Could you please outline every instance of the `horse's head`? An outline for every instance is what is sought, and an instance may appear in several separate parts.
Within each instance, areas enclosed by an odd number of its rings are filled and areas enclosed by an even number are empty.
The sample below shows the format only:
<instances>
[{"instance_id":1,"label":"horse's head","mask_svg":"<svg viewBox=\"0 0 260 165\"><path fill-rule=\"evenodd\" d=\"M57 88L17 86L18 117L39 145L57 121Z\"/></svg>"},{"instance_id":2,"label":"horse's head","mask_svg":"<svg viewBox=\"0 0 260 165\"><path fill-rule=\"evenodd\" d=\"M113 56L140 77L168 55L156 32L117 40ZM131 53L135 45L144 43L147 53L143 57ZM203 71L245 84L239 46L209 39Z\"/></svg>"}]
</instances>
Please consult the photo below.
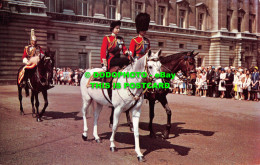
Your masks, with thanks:
<instances>
[{"instance_id":1,"label":"horse's head","mask_svg":"<svg viewBox=\"0 0 260 165\"><path fill-rule=\"evenodd\" d=\"M159 52L153 53L151 51L150 49L147 54L145 55L147 55L145 65L145 69L147 73L149 78L148 81L151 82L160 83L163 81L159 78L156 79L155 76L157 74L159 75L161 71L161 61L160 63L159 58L161 54L161 50L157 51Z\"/></svg>"},{"instance_id":2,"label":"horse's head","mask_svg":"<svg viewBox=\"0 0 260 165\"><path fill-rule=\"evenodd\" d=\"M191 79L195 79L196 77L196 70L195 61L194 57L199 53L196 54L195 55L193 51L189 51L187 52L183 52L169 55L164 57L160 57L160 60L163 66L162 69L165 72L176 73L180 70L185 74L183 75Z\"/></svg>"},{"instance_id":3,"label":"horse's head","mask_svg":"<svg viewBox=\"0 0 260 165\"><path fill-rule=\"evenodd\" d=\"M180 66L180 70L182 70L185 76L191 79L196 79L196 62L194 57L200 53L194 53L194 51L191 51L186 54L188 55L183 56L183 58L182 62Z\"/></svg>"},{"instance_id":4,"label":"horse's head","mask_svg":"<svg viewBox=\"0 0 260 165\"><path fill-rule=\"evenodd\" d=\"M46 75L48 80L50 81L52 79L53 75L53 70L55 62L54 59L54 53L53 53L49 51L45 51L45 55L40 58L40 63L39 61L38 67L41 71L42 73Z\"/></svg>"}]
</instances>

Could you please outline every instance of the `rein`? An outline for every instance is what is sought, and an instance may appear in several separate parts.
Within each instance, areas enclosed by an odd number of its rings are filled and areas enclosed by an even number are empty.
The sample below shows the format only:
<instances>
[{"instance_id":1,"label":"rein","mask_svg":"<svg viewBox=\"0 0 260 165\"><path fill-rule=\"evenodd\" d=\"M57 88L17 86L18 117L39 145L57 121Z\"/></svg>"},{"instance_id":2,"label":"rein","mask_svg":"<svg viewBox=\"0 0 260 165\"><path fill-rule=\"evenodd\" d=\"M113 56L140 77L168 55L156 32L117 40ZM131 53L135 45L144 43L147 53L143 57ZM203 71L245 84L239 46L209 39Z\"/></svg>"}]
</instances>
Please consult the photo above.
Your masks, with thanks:
<instances>
[{"instance_id":1,"label":"rein","mask_svg":"<svg viewBox=\"0 0 260 165\"><path fill-rule=\"evenodd\" d=\"M130 94L133 98L135 101L135 103L125 111L128 111L134 107L137 103L138 101L141 97L142 96L146 93L148 89L146 85L146 87L145 90L138 95L138 96L132 93L129 87L129 85L127 88ZM158 59L154 59L148 60L146 59L145 71L148 75L149 76L150 74L148 73L150 73L148 69L147 63L149 62L147 61L159 61ZM155 76L151 78L149 77L150 78L145 78L148 79L147 82L152 82ZM126 76L126 81L128 84L127 78Z\"/></svg>"}]
</instances>

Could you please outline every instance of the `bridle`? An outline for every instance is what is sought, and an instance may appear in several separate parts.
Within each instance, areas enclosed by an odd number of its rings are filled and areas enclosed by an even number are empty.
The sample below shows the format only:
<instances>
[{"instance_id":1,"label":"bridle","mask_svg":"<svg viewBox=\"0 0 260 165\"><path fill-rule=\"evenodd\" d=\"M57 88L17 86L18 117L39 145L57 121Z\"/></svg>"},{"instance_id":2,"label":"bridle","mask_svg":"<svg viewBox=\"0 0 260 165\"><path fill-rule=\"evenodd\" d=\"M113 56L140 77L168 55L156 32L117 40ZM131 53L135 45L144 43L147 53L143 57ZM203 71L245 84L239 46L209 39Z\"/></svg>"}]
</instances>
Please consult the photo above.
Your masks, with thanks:
<instances>
[{"instance_id":1,"label":"bridle","mask_svg":"<svg viewBox=\"0 0 260 165\"><path fill-rule=\"evenodd\" d=\"M148 68L148 61L152 61L157 62L159 61L159 58L147 59L149 57L146 57L146 62L144 70L145 71L147 76L144 81L146 83L150 83L154 81L155 79L155 75L153 76L151 76L150 77L151 73ZM136 102L134 105L135 105L140 98L141 97L146 93L148 89L147 86L146 86L145 90L138 95L133 94L128 85L127 89L130 94ZM128 80L126 75L126 83L128 83ZM161 70L156 70L159 71ZM129 108L130 109L133 107Z\"/></svg>"},{"instance_id":2,"label":"bridle","mask_svg":"<svg viewBox=\"0 0 260 165\"><path fill-rule=\"evenodd\" d=\"M185 66L186 70L186 75L184 76L189 77L190 75L190 74L195 72L197 71L191 70L190 69L190 62L189 60L188 62L189 58L193 58L190 56L184 56L183 60L182 58L178 63L179 64L174 67L173 71L168 68L164 65L162 63L162 67L163 67L168 71L173 74L174 74L182 63L184 60L184 64L186 67ZM174 75L176 76L181 80L186 80L182 77L181 77L177 74Z\"/></svg>"}]
</instances>

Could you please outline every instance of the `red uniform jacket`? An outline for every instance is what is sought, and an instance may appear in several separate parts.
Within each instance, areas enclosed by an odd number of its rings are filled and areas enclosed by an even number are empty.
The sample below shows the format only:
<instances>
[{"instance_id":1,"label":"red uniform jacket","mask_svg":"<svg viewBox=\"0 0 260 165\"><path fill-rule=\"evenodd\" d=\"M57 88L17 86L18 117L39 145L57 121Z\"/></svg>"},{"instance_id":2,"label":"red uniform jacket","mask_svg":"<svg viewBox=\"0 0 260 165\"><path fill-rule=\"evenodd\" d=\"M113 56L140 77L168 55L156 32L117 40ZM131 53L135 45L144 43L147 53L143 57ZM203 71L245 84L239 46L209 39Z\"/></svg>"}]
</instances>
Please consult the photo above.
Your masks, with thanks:
<instances>
[{"instance_id":1,"label":"red uniform jacket","mask_svg":"<svg viewBox=\"0 0 260 165\"><path fill-rule=\"evenodd\" d=\"M110 35L108 35L103 38L103 42L102 43L100 55L101 63L103 63L103 59L107 59L108 70L109 68L111 59L115 57L120 57L120 53L122 49L124 55L127 50L127 49L125 45L122 37L118 36L117 37Z\"/></svg>"},{"instance_id":2,"label":"red uniform jacket","mask_svg":"<svg viewBox=\"0 0 260 165\"><path fill-rule=\"evenodd\" d=\"M138 59L145 55L148 51L150 48L150 42L147 38L143 37L143 38L138 36L136 37L131 40L129 49L132 53L132 55L134 58L138 58Z\"/></svg>"},{"instance_id":3,"label":"red uniform jacket","mask_svg":"<svg viewBox=\"0 0 260 165\"><path fill-rule=\"evenodd\" d=\"M36 45L37 46L33 47L30 45L26 46L24 49L24 53L22 57L22 59L27 58L29 59L31 57L42 54L43 55L44 54L40 46Z\"/></svg>"}]
</instances>

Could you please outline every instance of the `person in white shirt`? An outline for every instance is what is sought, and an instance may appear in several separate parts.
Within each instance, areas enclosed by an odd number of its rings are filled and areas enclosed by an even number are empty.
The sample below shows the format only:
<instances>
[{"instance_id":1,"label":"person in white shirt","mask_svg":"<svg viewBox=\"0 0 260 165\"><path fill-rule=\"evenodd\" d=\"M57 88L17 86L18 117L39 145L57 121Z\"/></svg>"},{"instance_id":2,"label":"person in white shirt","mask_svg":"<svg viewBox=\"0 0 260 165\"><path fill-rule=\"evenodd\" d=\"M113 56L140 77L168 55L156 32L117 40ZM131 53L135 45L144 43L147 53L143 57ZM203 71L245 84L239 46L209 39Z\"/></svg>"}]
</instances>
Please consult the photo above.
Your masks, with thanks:
<instances>
[{"instance_id":1,"label":"person in white shirt","mask_svg":"<svg viewBox=\"0 0 260 165\"><path fill-rule=\"evenodd\" d=\"M206 97L207 91L207 80L206 82L207 79L206 78L207 74L206 76L206 71L203 71L201 77L201 84L203 92L203 96L200 97Z\"/></svg>"},{"instance_id":2,"label":"person in white shirt","mask_svg":"<svg viewBox=\"0 0 260 165\"><path fill-rule=\"evenodd\" d=\"M220 98L224 98L225 93L226 89L225 85L226 75L224 68L222 68L221 71L220 78L219 87L219 91L221 91L221 95Z\"/></svg>"},{"instance_id":3,"label":"person in white shirt","mask_svg":"<svg viewBox=\"0 0 260 165\"><path fill-rule=\"evenodd\" d=\"M243 86L243 88L244 92L242 93L244 93L248 92L248 99L247 99L249 102L250 98L251 84L251 78L249 76L251 75L247 74L246 73L246 77L244 82L242 86Z\"/></svg>"}]
</instances>

